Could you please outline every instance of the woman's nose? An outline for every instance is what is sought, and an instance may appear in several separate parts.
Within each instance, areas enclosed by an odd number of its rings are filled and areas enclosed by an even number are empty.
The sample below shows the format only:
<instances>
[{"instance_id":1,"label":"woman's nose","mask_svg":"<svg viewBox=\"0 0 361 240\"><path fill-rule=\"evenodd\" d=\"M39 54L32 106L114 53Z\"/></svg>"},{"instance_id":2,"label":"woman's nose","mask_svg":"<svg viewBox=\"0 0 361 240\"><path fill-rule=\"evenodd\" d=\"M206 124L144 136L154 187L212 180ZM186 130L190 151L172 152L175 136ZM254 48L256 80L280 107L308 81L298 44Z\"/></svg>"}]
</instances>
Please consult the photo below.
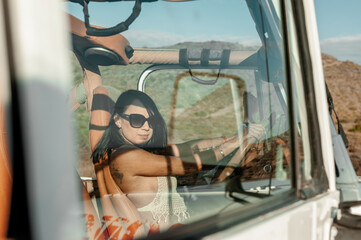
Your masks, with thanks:
<instances>
[{"instance_id":1,"label":"woman's nose","mask_svg":"<svg viewBox=\"0 0 361 240\"><path fill-rule=\"evenodd\" d=\"M145 121L145 122L142 127L142 129L148 131L150 129L148 121Z\"/></svg>"}]
</instances>

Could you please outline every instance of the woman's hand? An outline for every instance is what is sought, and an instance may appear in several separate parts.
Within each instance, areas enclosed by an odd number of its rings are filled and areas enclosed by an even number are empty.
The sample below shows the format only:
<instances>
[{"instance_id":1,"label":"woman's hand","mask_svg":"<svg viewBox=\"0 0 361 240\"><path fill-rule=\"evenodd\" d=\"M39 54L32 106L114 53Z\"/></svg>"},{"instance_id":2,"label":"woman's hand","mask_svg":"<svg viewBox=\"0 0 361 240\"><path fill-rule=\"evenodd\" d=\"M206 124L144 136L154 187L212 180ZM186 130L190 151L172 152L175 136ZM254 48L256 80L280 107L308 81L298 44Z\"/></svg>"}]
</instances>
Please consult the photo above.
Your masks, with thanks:
<instances>
[{"instance_id":1,"label":"woman's hand","mask_svg":"<svg viewBox=\"0 0 361 240\"><path fill-rule=\"evenodd\" d=\"M265 136L266 132L265 127L261 124L252 124L252 123L248 125L248 132L246 136L248 139L250 144L251 143L260 142Z\"/></svg>"},{"instance_id":2,"label":"woman's hand","mask_svg":"<svg viewBox=\"0 0 361 240\"><path fill-rule=\"evenodd\" d=\"M246 161L249 162L256 158L259 154L260 149L263 145L263 140L265 136L266 132L265 127L261 124L249 124L248 127L238 134L233 137L237 140L231 139L229 143L233 142L235 149L239 146L239 148L232 158L227 164L227 165L217 178L213 180L213 183L217 183L223 181L232 174L235 168L243 164L242 161ZM251 150L251 154L247 153ZM255 149L257 151L252 151Z\"/></svg>"},{"instance_id":3,"label":"woman's hand","mask_svg":"<svg viewBox=\"0 0 361 240\"><path fill-rule=\"evenodd\" d=\"M243 131L243 135L239 134L232 136L225 142L216 148L215 147L215 152L217 159L217 161L221 159L229 154L239 147L241 147L241 152L245 149L250 145L255 143L259 143L262 139L263 140L266 132L265 127L261 124L254 124L250 123Z\"/></svg>"}]
</instances>

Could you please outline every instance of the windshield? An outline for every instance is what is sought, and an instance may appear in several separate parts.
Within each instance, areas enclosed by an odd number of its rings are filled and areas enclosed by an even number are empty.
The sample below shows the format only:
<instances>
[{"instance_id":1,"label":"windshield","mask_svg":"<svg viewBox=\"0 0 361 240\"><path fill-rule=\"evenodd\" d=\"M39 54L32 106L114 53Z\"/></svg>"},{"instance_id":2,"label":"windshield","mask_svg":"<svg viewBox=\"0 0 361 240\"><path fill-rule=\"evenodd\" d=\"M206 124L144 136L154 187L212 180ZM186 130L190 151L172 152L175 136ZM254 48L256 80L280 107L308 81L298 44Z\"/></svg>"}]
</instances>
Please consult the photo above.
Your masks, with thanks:
<instances>
[{"instance_id":1,"label":"windshield","mask_svg":"<svg viewBox=\"0 0 361 240\"><path fill-rule=\"evenodd\" d=\"M200 0L196 1L157 1L143 2L139 14L123 33L106 36L90 36L85 33L83 6L76 1L65 4L70 15L73 46L72 66L74 83L72 107L77 134L78 159L77 170L83 182L86 232L91 238L109 234L117 239L124 236L139 237L149 237L175 228L182 227L228 213L250 209L250 206L262 206L275 197L294 191L291 128L290 118L289 81L286 77L286 65L284 32L279 1ZM110 28L127 19L134 10L133 6L139 1L113 2L91 2L87 5L90 25L106 28ZM298 124L299 144L303 146L302 129ZM302 146L297 158L303 161Z\"/></svg>"}]
</instances>

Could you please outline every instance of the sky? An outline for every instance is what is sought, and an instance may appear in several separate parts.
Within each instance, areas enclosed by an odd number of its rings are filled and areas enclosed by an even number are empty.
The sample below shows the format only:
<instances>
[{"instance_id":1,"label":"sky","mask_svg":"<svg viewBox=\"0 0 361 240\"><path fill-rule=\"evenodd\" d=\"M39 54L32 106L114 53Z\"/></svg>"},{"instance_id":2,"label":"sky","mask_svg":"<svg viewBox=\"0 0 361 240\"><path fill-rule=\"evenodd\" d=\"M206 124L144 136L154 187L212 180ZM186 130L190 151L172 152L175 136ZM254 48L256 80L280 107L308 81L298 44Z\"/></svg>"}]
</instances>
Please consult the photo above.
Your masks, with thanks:
<instances>
[{"instance_id":1,"label":"sky","mask_svg":"<svg viewBox=\"0 0 361 240\"><path fill-rule=\"evenodd\" d=\"M254 24L245 2L241 0L200 0L183 3L160 1L153 3L143 3L140 15L123 35L130 41L133 47L156 47L167 46L186 41L205 41L209 39L223 41L238 42L247 45L260 45L259 37L255 29ZM361 65L361 0L315 0L315 8L320 41L321 51L331 55L342 61L350 60ZM93 2L89 3L90 23L101 26L111 27L126 19L133 8L134 2L124 2L100 3ZM68 11L78 18L83 19L82 7L78 4L68 3ZM207 2L207 9L202 8L201 4ZM166 12L162 16L159 12Z\"/></svg>"},{"instance_id":2,"label":"sky","mask_svg":"<svg viewBox=\"0 0 361 240\"><path fill-rule=\"evenodd\" d=\"M321 51L337 58L342 61L349 60L361 65L361 4L361 0L315 0L315 8L318 28L320 41Z\"/></svg>"},{"instance_id":3,"label":"sky","mask_svg":"<svg viewBox=\"0 0 361 240\"><path fill-rule=\"evenodd\" d=\"M171 45L179 42L190 41L204 41L209 39L236 42L242 42L249 45L260 44L259 38L254 26L254 24L247 7L245 1L235 0L199 0L188 2L172 2L160 1L152 3L143 3L140 17L136 19L127 31L122 33L131 43L134 47L157 47ZM131 12L134 2L108 3L99 3L93 2L89 4L90 8L90 20L91 24L110 27L124 20ZM70 3L70 13L79 18L83 19L82 7L78 4ZM207 10L203 9L206 2ZM232 19L231 23L228 19Z\"/></svg>"}]
</instances>

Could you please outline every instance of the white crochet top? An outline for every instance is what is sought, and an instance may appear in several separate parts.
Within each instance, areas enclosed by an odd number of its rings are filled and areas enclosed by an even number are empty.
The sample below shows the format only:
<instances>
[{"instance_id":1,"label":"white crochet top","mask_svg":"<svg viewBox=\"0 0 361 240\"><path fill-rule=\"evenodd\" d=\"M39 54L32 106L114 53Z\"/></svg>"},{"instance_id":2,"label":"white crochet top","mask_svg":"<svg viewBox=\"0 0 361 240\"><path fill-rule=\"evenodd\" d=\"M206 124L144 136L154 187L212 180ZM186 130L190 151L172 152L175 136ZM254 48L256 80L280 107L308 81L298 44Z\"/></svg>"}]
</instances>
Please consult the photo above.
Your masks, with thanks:
<instances>
[{"instance_id":1,"label":"white crochet top","mask_svg":"<svg viewBox=\"0 0 361 240\"><path fill-rule=\"evenodd\" d=\"M186 207L183 199L176 190L177 182L175 177L157 177L158 183L158 190L152 202L145 206L137 209L138 211L143 212L147 211L151 212L154 220L158 223L162 222L167 222L167 219L171 216L177 216L178 222L182 222L189 218L189 214ZM170 205L172 210L172 214L170 211Z\"/></svg>"}]
</instances>

